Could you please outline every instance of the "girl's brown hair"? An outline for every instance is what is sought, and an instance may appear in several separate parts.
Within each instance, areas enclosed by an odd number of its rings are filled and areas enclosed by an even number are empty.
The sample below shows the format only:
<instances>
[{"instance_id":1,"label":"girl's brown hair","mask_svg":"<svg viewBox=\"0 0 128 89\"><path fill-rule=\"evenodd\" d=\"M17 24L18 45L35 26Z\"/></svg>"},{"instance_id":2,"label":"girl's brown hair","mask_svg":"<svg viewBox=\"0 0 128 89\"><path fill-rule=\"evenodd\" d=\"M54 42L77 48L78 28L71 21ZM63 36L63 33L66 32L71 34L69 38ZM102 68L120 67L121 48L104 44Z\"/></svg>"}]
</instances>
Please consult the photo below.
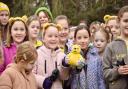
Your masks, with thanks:
<instances>
[{"instance_id":1,"label":"girl's brown hair","mask_svg":"<svg viewBox=\"0 0 128 89\"><path fill-rule=\"evenodd\" d=\"M89 35L90 36L91 36L90 33L90 31L86 25L78 25L76 29L74 35L75 40L76 38L76 36L78 32L79 31L84 29L87 30L87 31Z\"/></svg>"},{"instance_id":2,"label":"girl's brown hair","mask_svg":"<svg viewBox=\"0 0 128 89\"><path fill-rule=\"evenodd\" d=\"M24 42L20 44L19 45L16 52L15 61L17 64L20 60L24 60L27 64L29 62L37 59L37 52L35 47L33 46L35 45L31 45L33 44L29 41L25 41L27 42Z\"/></svg>"},{"instance_id":3,"label":"girl's brown hair","mask_svg":"<svg viewBox=\"0 0 128 89\"><path fill-rule=\"evenodd\" d=\"M28 41L29 40L28 29L26 24L25 21L22 20L22 19L16 18L18 19L15 19L9 22L8 29L7 28L7 33L6 46L9 47L10 47L12 42L13 42L13 39L11 35L11 30L13 25L16 21L20 21L23 22L26 30L26 35L23 41Z\"/></svg>"},{"instance_id":4,"label":"girl's brown hair","mask_svg":"<svg viewBox=\"0 0 128 89\"><path fill-rule=\"evenodd\" d=\"M121 8L118 13L118 20L120 21L121 16L122 17L125 12L128 12L128 6L125 6Z\"/></svg>"}]
</instances>

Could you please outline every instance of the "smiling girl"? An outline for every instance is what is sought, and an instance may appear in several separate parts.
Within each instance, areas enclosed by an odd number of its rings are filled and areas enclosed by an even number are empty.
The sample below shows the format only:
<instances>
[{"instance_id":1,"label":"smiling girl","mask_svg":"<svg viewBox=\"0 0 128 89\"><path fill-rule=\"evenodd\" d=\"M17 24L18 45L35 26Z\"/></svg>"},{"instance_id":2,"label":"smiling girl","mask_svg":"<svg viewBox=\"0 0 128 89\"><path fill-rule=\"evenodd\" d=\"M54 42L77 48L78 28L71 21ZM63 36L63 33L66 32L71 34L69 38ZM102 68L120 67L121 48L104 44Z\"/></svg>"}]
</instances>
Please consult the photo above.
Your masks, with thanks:
<instances>
[{"instance_id":1,"label":"smiling girl","mask_svg":"<svg viewBox=\"0 0 128 89\"><path fill-rule=\"evenodd\" d=\"M5 69L7 65L13 62L13 58L16 53L17 46L23 42L28 40L28 30L26 25L23 19L19 17L15 17L17 18L11 18L9 23L9 27L7 28L9 28L7 34L7 39L6 44L3 49L5 50L3 50L4 56L4 63L1 67L0 65L0 72L2 73Z\"/></svg>"},{"instance_id":2,"label":"smiling girl","mask_svg":"<svg viewBox=\"0 0 128 89\"><path fill-rule=\"evenodd\" d=\"M57 25L52 23L48 23L44 25L43 39L44 45L40 47L37 51L38 53L38 57L37 61L35 65L34 72L36 76L37 84L38 82L38 87L42 89L42 85L44 89L62 89L62 80L63 80L68 76L68 72L67 68L65 68L61 66L62 60L64 57L64 53L58 48L59 40L59 32L61 29L60 25Z\"/></svg>"},{"instance_id":3,"label":"smiling girl","mask_svg":"<svg viewBox=\"0 0 128 89\"><path fill-rule=\"evenodd\" d=\"M39 33L41 29L41 25L38 17L34 15L32 16L30 16L27 21L27 23L29 34L29 40L33 43L36 48L39 48L42 44L42 43L38 38Z\"/></svg>"}]
</instances>

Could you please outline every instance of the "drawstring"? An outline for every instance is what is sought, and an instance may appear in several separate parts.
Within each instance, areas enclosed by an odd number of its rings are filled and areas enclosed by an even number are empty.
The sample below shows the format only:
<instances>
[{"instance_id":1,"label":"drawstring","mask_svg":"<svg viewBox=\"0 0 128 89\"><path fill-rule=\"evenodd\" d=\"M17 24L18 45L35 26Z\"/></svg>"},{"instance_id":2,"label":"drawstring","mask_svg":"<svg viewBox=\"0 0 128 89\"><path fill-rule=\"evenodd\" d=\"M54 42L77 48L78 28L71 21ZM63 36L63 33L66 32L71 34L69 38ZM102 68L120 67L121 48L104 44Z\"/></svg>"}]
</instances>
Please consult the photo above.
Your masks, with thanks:
<instances>
[{"instance_id":1,"label":"drawstring","mask_svg":"<svg viewBox=\"0 0 128 89\"><path fill-rule=\"evenodd\" d=\"M45 61L45 75L47 72L47 67L46 69L47 65L46 60ZM57 70L57 61L55 61L55 67Z\"/></svg>"},{"instance_id":2,"label":"drawstring","mask_svg":"<svg viewBox=\"0 0 128 89\"><path fill-rule=\"evenodd\" d=\"M46 59L45 62L45 75L47 73L46 66Z\"/></svg>"},{"instance_id":3,"label":"drawstring","mask_svg":"<svg viewBox=\"0 0 128 89\"><path fill-rule=\"evenodd\" d=\"M55 61L55 67L57 70L57 61Z\"/></svg>"}]
</instances>

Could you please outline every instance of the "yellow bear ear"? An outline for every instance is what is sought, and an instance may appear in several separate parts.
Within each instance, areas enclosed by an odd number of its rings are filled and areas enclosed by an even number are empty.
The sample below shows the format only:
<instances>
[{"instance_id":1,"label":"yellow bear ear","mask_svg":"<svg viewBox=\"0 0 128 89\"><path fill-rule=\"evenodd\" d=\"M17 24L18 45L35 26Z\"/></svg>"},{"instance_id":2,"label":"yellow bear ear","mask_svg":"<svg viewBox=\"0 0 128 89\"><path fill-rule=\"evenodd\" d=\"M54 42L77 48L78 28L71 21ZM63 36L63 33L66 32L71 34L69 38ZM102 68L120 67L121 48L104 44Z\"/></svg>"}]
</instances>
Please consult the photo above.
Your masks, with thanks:
<instances>
[{"instance_id":1,"label":"yellow bear ear","mask_svg":"<svg viewBox=\"0 0 128 89\"><path fill-rule=\"evenodd\" d=\"M10 24L14 19L14 17L12 17L10 18L9 19Z\"/></svg>"},{"instance_id":2,"label":"yellow bear ear","mask_svg":"<svg viewBox=\"0 0 128 89\"><path fill-rule=\"evenodd\" d=\"M111 17L110 15L105 15L104 18L105 23L108 22Z\"/></svg>"},{"instance_id":3,"label":"yellow bear ear","mask_svg":"<svg viewBox=\"0 0 128 89\"><path fill-rule=\"evenodd\" d=\"M28 18L25 14L23 17L22 15L22 19L25 21L23 22L27 22Z\"/></svg>"},{"instance_id":4,"label":"yellow bear ear","mask_svg":"<svg viewBox=\"0 0 128 89\"><path fill-rule=\"evenodd\" d=\"M59 31L63 30L62 29L62 25L58 24L56 25Z\"/></svg>"},{"instance_id":5,"label":"yellow bear ear","mask_svg":"<svg viewBox=\"0 0 128 89\"><path fill-rule=\"evenodd\" d=\"M51 24L47 23L44 23L43 26L43 30L47 30L45 29Z\"/></svg>"}]
</instances>

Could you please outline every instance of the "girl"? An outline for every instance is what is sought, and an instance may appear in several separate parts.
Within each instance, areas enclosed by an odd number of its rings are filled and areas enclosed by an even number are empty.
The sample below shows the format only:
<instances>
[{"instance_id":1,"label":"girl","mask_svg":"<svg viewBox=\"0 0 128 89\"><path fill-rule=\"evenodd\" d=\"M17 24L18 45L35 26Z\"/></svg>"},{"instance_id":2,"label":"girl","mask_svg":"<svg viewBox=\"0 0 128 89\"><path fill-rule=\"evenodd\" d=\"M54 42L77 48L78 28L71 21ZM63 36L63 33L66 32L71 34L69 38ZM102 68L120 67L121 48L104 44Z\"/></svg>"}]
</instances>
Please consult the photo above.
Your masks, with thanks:
<instances>
[{"instance_id":1,"label":"girl","mask_svg":"<svg viewBox=\"0 0 128 89\"><path fill-rule=\"evenodd\" d=\"M69 40L74 41L74 31L75 33L76 26L72 26L71 28L70 26L69 36L68 34L68 39L71 39Z\"/></svg>"},{"instance_id":2,"label":"girl","mask_svg":"<svg viewBox=\"0 0 128 89\"><path fill-rule=\"evenodd\" d=\"M128 6L125 6L121 8L118 14L118 20L121 31L121 36L117 38L117 39L113 41L106 47L105 52L103 58L103 67L104 75L106 79L107 81L108 79L109 85L109 89L128 89L128 54L127 56L128 50L128 23L127 25L128 21Z\"/></svg>"},{"instance_id":3,"label":"girl","mask_svg":"<svg viewBox=\"0 0 128 89\"><path fill-rule=\"evenodd\" d=\"M27 21L27 23L29 34L29 40L33 43L36 48L39 48L42 44L43 43L39 40L38 39L38 35L41 28L41 26L39 20L37 16L30 16Z\"/></svg>"},{"instance_id":4,"label":"girl","mask_svg":"<svg viewBox=\"0 0 128 89\"><path fill-rule=\"evenodd\" d=\"M26 25L23 19L19 17L15 17L17 18L11 18L9 23L9 27L7 28L9 28L7 34L7 39L6 44L3 49L4 57L4 64L0 66L0 72L1 74L9 63L13 62L13 58L16 53L17 46L21 43L28 40L28 30Z\"/></svg>"},{"instance_id":5,"label":"girl","mask_svg":"<svg viewBox=\"0 0 128 89\"><path fill-rule=\"evenodd\" d=\"M52 22L53 18L51 11L47 8L45 7L41 7L37 9L35 13L39 18L41 23L42 26L44 23Z\"/></svg>"},{"instance_id":6,"label":"girl","mask_svg":"<svg viewBox=\"0 0 128 89\"><path fill-rule=\"evenodd\" d=\"M90 33L87 27L83 25L79 25L75 31L74 40L75 38L75 44L81 45L80 46L82 50L81 54L82 54L85 59L85 62L83 63L78 63L78 67L77 65L75 70L74 68L71 72L71 89L105 89L102 71L102 67L101 63L102 64L99 56L96 49L93 47L89 47L90 37ZM68 66L69 65L67 61ZM83 65L84 63L84 67Z\"/></svg>"},{"instance_id":7,"label":"girl","mask_svg":"<svg viewBox=\"0 0 128 89\"><path fill-rule=\"evenodd\" d=\"M0 26L1 36L2 40L1 38L3 45L5 43L7 32L8 21L9 19L10 13L9 9L7 5L1 2L0 3Z\"/></svg>"},{"instance_id":8,"label":"girl","mask_svg":"<svg viewBox=\"0 0 128 89\"><path fill-rule=\"evenodd\" d=\"M41 7L37 9L35 13L35 16L36 14L39 18L41 25L41 29L39 33L39 39L42 40L43 24L45 23L52 22L53 21L53 17L51 12L48 8L44 7Z\"/></svg>"},{"instance_id":9,"label":"girl","mask_svg":"<svg viewBox=\"0 0 128 89\"><path fill-rule=\"evenodd\" d=\"M69 33L69 27L68 18L64 15L60 15L55 18L55 22L56 24L60 24L62 27L62 29L59 33L59 46L62 50L65 54L66 53L70 51L72 49L70 49L73 41L72 41L68 39Z\"/></svg>"},{"instance_id":10,"label":"girl","mask_svg":"<svg viewBox=\"0 0 128 89\"><path fill-rule=\"evenodd\" d=\"M106 26L110 28L110 31L112 35L112 40L116 39L120 34L120 30L119 25L117 21L117 16L104 15L106 16L104 18Z\"/></svg>"},{"instance_id":11,"label":"girl","mask_svg":"<svg viewBox=\"0 0 128 89\"><path fill-rule=\"evenodd\" d=\"M20 44L17 49L17 52L15 58L15 63L9 65L7 69L4 71L0 77L0 89L37 89L36 81L34 76L31 72L34 65L34 61L35 62L37 58L37 54L36 50L33 45L32 46L30 42L25 42L21 44Z\"/></svg>"},{"instance_id":12,"label":"girl","mask_svg":"<svg viewBox=\"0 0 128 89\"><path fill-rule=\"evenodd\" d=\"M61 29L62 28L58 25L52 23L48 23L44 25L44 29L43 38L44 45L42 46L37 50L38 54L38 60L36 62L35 66L34 71L38 85L39 88L42 89L42 84L44 89L62 89L62 80L66 79L68 76L68 68L65 68L61 66L62 59L64 58L64 53L62 52L61 51L58 47L59 41L59 32Z\"/></svg>"},{"instance_id":13,"label":"girl","mask_svg":"<svg viewBox=\"0 0 128 89\"><path fill-rule=\"evenodd\" d=\"M109 37L109 33L104 29L105 28L100 26L99 30L94 33L94 42L93 42L95 47L98 48L98 52L101 57L102 58L104 50L105 50L105 48L109 42L110 41Z\"/></svg>"}]
</instances>

